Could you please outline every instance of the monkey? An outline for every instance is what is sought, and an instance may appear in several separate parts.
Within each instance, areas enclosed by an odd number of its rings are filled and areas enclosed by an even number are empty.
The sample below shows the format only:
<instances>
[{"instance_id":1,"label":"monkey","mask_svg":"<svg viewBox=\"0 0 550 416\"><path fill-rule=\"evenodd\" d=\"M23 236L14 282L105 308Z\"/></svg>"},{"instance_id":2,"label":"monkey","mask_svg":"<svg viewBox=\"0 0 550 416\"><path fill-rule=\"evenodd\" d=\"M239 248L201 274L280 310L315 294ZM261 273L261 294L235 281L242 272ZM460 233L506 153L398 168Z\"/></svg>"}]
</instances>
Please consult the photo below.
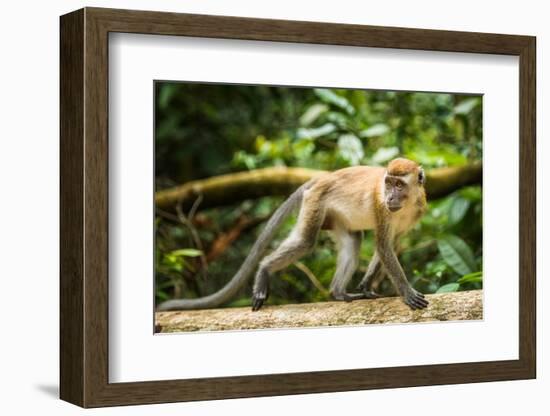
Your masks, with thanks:
<instances>
[{"instance_id":1,"label":"monkey","mask_svg":"<svg viewBox=\"0 0 550 416\"><path fill-rule=\"evenodd\" d=\"M399 239L419 221L427 208L424 171L416 162L403 158L396 158L389 162L387 167L363 166L348 167L319 175L299 187L274 213L259 236L239 270L226 286L213 294L201 298L169 300L159 305L158 310L179 310L211 308L228 302L246 282L257 268L252 291L252 311L258 311L269 297L269 283L273 275L312 251L321 230L330 231L336 243L337 251L336 269L330 287L330 294L334 300L351 301L358 299L373 299L380 296L373 288L387 275L399 296L413 310L426 308L428 303L423 294L415 290L408 281L396 255L395 249ZM373 229L375 237L375 251L365 274L357 288L358 293L347 293L347 287L358 266L362 232ZM299 209L297 221L287 238L270 254L263 257L278 228L295 209Z\"/></svg>"}]
</instances>

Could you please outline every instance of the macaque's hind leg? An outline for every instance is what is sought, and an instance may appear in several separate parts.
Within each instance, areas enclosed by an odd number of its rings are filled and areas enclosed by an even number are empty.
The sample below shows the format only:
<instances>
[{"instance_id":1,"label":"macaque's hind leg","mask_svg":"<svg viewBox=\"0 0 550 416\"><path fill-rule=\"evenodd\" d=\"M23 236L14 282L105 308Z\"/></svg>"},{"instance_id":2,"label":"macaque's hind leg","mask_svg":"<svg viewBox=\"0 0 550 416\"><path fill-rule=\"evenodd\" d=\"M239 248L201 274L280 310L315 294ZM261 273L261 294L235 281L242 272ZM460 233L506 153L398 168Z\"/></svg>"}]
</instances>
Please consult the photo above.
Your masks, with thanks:
<instances>
[{"instance_id":1,"label":"macaque's hind leg","mask_svg":"<svg viewBox=\"0 0 550 416\"><path fill-rule=\"evenodd\" d=\"M316 194L311 195L306 191L295 229L291 233L289 237L272 253L264 258L261 262L254 281L252 301L252 310L255 311L261 308L268 296L269 292L269 282L271 275L280 270L295 262L312 250L315 244L319 231L324 220L324 209L322 204L319 199L320 195Z\"/></svg>"},{"instance_id":2,"label":"macaque's hind leg","mask_svg":"<svg viewBox=\"0 0 550 416\"><path fill-rule=\"evenodd\" d=\"M338 248L338 254L336 271L331 284L330 290L332 297L336 300L350 301L365 298L364 293L347 293L346 290L348 284L358 266L359 260L359 253L361 242L361 232L351 232L336 229L334 235Z\"/></svg>"},{"instance_id":3,"label":"macaque's hind leg","mask_svg":"<svg viewBox=\"0 0 550 416\"><path fill-rule=\"evenodd\" d=\"M357 288L365 294L365 298L370 299L384 297L377 292L378 288L382 281L387 277L387 273L382 264L379 253L376 249L369 264L365 275ZM396 254L400 252L399 239L400 235L396 235L393 240L393 246Z\"/></svg>"},{"instance_id":4,"label":"macaque's hind leg","mask_svg":"<svg viewBox=\"0 0 550 416\"><path fill-rule=\"evenodd\" d=\"M252 303L252 310L255 311L259 309L267 299L269 294L269 281L271 276L276 272L295 262L305 255L310 252L314 245L314 241L309 241L298 237L292 236L287 239L272 253L263 259L260 265L254 281Z\"/></svg>"},{"instance_id":5,"label":"macaque's hind leg","mask_svg":"<svg viewBox=\"0 0 550 416\"><path fill-rule=\"evenodd\" d=\"M362 291L364 298L369 299L374 299L382 296L376 292L376 287L385 276L385 272L382 267L382 266L378 252L375 251L373 256L368 266L367 271L365 275L360 283L357 288L357 289Z\"/></svg>"}]
</instances>

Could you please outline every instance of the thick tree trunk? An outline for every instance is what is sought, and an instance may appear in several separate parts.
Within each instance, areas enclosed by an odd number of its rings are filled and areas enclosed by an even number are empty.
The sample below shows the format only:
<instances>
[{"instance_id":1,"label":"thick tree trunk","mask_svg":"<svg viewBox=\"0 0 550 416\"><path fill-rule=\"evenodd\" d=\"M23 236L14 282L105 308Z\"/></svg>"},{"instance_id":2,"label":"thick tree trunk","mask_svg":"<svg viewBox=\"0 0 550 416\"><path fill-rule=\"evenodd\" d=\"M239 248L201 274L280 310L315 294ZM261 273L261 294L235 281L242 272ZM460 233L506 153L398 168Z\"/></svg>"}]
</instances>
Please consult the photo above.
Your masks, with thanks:
<instances>
[{"instance_id":1,"label":"thick tree trunk","mask_svg":"<svg viewBox=\"0 0 550 416\"><path fill-rule=\"evenodd\" d=\"M247 329L337 326L391 323L404 323L438 321L482 320L483 316L482 290L426 295L430 303L427 309L412 311L397 297L382 298L374 300L361 300L350 302L328 302L275 306L264 306L260 311L252 312L249 307L214 309L192 311L156 312L156 332L163 332L240 330Z\"/></svg>"},{"instance_id":2,"label":"thick tree trunk","mask_svg":"<svg viewBox=\"0 0 550 416\"><path fill-rule=\"evenodd\" d=\"M206 208L229 205L245 200L264 196L283 195L288 195L300 185L317 175L324 173L324 171L301 168L273 167L223 175L189 182L179 186L157 192L155 196L156 207L168 211L173 211L179 202L183 210L188 210L197 200L200 208ZM432 169L427 172L426 190L429 198L437 198L445 196L465 185L481 183L482 177L482 168L480 162L469 165L454 167Z\"/></svg>"}]
</instances>

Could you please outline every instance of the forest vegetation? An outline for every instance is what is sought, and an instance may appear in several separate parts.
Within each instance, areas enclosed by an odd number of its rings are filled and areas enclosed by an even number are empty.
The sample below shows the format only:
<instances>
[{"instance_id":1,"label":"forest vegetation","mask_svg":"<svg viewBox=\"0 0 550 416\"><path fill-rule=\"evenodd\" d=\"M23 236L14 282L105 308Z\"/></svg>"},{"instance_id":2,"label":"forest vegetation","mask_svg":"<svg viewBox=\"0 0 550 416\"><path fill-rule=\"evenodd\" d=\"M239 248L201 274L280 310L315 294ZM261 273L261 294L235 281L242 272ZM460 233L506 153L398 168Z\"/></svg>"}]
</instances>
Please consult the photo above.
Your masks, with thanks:
<instances>
[{"instance_id":1,"label":"forest vegetation","mask_svg":"<svg viewBox=\"0 0 550 416\"><path fill-rule=\"evenodd\" d=\"M157 303L174 298L192 298L207 295L221 288L236 272L268 218L291 191L318 172L362 164L383 166L393 158L401 156L415 160L426 170L429 209L420 222L401 242L399 258L412 286L426 294L462 291L482 288L482 100L480 96L440 93L408 92L155 82L155 293ZM335 254L332 240L323 231L313 253L279 273L272 283L268 305L317 302L330 300L328 289L335 266ZM361 264L349 287L354 288L365 271L373 252L373 232L366 232L361 249ZM228 306L250 306L251 281ZM276 246L288 233L295 221L291 217L282 227L272 245ZM386 281L379 290L386 294L393 294L392 286Z\"/></svg>"}]
</instances>

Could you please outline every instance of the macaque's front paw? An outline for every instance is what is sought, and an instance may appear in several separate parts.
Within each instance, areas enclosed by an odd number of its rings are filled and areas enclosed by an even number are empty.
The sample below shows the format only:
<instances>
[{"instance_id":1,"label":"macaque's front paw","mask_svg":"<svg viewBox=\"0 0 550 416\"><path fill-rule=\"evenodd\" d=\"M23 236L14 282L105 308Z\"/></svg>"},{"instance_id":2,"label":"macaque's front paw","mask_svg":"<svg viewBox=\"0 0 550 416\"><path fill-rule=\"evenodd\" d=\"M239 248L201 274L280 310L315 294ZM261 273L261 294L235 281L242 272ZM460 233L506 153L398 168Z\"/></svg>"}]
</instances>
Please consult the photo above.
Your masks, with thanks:
<instances>
[{"instance_id":1,"label":"macaque's front paw","mask_svg":"<svg viewBox=\"0 0 550 416\"><path fill-rule=\"evenodd\" d=\"M425 298L424 294L421 293L411 288L404 294L403 299L406 304L413 310L426 308L429 303Z\"/></svg>"}]
</instances>

